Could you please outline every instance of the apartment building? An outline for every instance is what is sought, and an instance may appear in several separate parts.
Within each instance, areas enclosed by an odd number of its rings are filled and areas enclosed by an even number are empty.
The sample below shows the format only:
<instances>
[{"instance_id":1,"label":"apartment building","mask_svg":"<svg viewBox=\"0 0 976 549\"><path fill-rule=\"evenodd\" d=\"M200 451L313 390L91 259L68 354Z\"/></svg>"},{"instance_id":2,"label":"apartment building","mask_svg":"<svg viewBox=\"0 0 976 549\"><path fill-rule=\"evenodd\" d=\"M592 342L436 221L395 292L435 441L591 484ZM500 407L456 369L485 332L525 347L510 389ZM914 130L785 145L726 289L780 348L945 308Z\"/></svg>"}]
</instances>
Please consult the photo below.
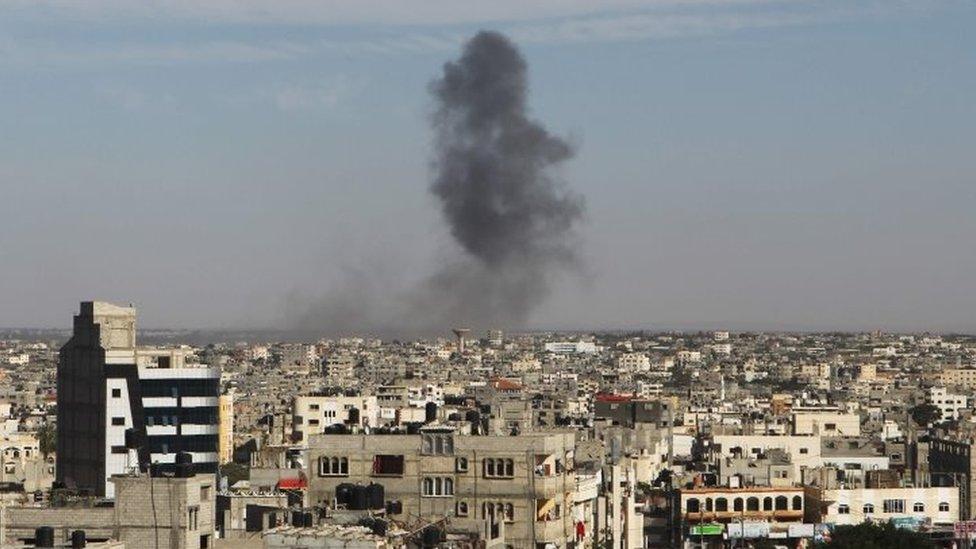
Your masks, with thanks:
<instances>
[{"instance_id":1,"label":"apartment building","mask_svg":"<svg viewBox=\"0 0 976 549\"><path fill-rule=\"evenodd\" d=\"M307 395L294 397L292 418L293 426L292 436L294 441L302 443L310 436L324 433L324 429L336 424L353 425L360 427L370 426L375 427L379 425L380 410L376 396L314 395Z\"/></svg>"},{"instance_id":2,"label":"apartment building","mask_svg":"<svg viewBox=\"0 0 976 549\"><path fill-rule=\"evenodd\" d=\"M967 408L967 398L965 395L949 393L945 387L930 387L927 397L927 402L939 408L942 421L952 421L958 419L959 415L959 411Z\"/></svg>"},{"instance_id":3,"label":"apartment building","mask_svg":"<svg viewBox=\"0 0 976 549\"><path fill-rule=\"evenodd\" d=\"M57 372L58 401L57 418L57 480L72 489L91 491L97 495L113 497L114 487L108 478L128 471L142 463L158 463L160 471L174 472L177 452L190 452L196 473L215 473L217 469L219 441L219 369L186 362L188 352L181 348L162 349L136 346L136 309L102 302L82 302L79 316L75 315L73 336L60 350ZM140 442L137 456L134 460L126 446L126 433L129 429Z\"/></svg>"},{"instance_id":4,"label":"apartment building","mask_svg":"<svg viewBox=\"0 0 976 549\"><path fill-rule=\"evenodd\" d=\"M794 407L791 416L794 435L807 435L818 434L826 436L859 436L861 432L860 427L860 418L858 414L844 412L834 409L823 409Z\"/></svg>"},{"instance_id":5,"label":"apartment building","mask_svg":"<svg viewBox=\"0 0 976 549\"><path fill-rule=\"evenodd\" d=\"M939 374L939 379L941 384L950 387L956 387L970 390L976 388L976 368L953 368L942 370Z\"/></svg>"},{"instance_id":6,"label":"apartment building","mask_svg":"<svg viewBox=\"0 0 976 549\"><path fill-rule=\"evenodd\" d=\"M711 542L722 542L720 536L743 537L745 525L762 527L761 537L769 537L771 532L786 534L790 526L802 523L805 510L804 489L800 487L696 487L682 489L679 496L680 506L679 511L683 534L690 537L709 538ZM752 537L746 531L744 537ZM721 546L712 543L708 546Z\"/></svg>"},{"instance_id":7,"label":"apartment building","mask_svg":"<svg viewBox=\"0 0 976 549\"><path fill-rule=\"evenodd\" d=\"M793 470L792 474L793 478L801 478L801 468L808 467L817 467L821 465L821 437L817 435L797 435L793 436L777 435L719 434L712 436L713 450L718 458L743 457L758 457L766 454L771 450L781 450L789 456Z\"/></svg>"},{"instance_id":8,"label":"apartment building","mask_svg":"<svg viewBox=\"0 0 976 549\"><path fill-rule=\"evenodd\" d=\"M806 521L839 525L851 525L870 520L877 521L891 521L904 526L921 525L950 525L959 519L959 489L955 487L916 487L870 488L860 487L837 489L825 489L814 486L806 486L806 493L808 503Z\"/></svg>"},{"instance_id":9,"label":"apartment building","mask_svg":"<svg viewBox=\"0 0 976 549\"><path fill-rule=\"evenodd\" d=\"M309 504L331 505L338 485L378 483L384 487L386 502L399 501L397 517L421 517L430 521L451 517L451 527L467 532L478 532L486 519L500 518L504 521L506 542L514 547L565 547L573 538L575 524L570 512L574 503L575 477L572 473L575 437L572 431L525 433L518 436L485 436L461 435L449 426L427 426L418 434L363 435L359 434L310 436L308 442L307 475L309 479Z\"/></svg>"}]
</instances>

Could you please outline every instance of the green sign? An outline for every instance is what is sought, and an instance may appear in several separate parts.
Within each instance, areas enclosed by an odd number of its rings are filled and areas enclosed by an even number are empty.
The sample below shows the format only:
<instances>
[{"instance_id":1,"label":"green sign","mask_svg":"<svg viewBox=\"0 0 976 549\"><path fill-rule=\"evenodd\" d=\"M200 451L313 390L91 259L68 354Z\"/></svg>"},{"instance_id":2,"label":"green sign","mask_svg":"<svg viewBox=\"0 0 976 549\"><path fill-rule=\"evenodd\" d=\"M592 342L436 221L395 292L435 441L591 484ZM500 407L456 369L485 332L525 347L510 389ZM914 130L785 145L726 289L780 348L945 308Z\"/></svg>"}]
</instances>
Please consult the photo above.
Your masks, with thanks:
<instances>
[{"instance_id":1,"label":"green sign","mask_svg":"<svg viewBox=\"0 0 976 549\"><path fill-rule=\"evenodd\" d=\"M692 525L690 529L690 536L701 536L722 535L724 531L724 527L722 524L712 523L705 524Z\"/></svg>"}]
</instances>

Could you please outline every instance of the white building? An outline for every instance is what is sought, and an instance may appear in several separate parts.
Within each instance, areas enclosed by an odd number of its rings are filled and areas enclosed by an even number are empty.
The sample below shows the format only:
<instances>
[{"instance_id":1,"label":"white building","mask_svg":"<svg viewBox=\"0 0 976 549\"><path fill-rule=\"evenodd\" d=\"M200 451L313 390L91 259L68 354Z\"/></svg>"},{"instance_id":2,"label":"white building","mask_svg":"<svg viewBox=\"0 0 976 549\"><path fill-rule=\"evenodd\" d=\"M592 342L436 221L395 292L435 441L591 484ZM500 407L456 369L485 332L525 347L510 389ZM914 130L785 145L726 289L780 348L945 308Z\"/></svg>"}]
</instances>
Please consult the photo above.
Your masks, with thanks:
<instances>
[{"instance_id":1,"label":"white building","mask_svg":"<svg viewBox=\"0 0 976 549\"><path fill-rule=\"evenodd\" d=\"M590 354L598 352L599 348L594 342L586 341L577 341L575 342L551 342L545 344L544 348L546 352L561 354Z\"/></svg>"},{"instance_id":2,"label":"white building","mask_svg":"<svg viewBox=\"0 0 976 549\"><path fill-rule=\"evenodd\" d=\"M967 408L967 396L948 393L947 389L943 387L931 387L927 399L929 403L939 408L942 415L942 421L951 421L959 418L958 410Z\"/></svg>"},{"instance_id":3,"label":"white building","mask_svg":"<svg viewBox=\"0 0 976 549\"><path fill-rule=\"evenodd\" d=\"M959 518L959 487L881 488L868 488L822 489L815 487L807 487L807 497L813 502L809 507L821 510L818 522L831 523L837 525L849 525L858 524L866 520L889 521L893 520L897 523L926 523L950 525Z\"/></svg>"}]
</instances>

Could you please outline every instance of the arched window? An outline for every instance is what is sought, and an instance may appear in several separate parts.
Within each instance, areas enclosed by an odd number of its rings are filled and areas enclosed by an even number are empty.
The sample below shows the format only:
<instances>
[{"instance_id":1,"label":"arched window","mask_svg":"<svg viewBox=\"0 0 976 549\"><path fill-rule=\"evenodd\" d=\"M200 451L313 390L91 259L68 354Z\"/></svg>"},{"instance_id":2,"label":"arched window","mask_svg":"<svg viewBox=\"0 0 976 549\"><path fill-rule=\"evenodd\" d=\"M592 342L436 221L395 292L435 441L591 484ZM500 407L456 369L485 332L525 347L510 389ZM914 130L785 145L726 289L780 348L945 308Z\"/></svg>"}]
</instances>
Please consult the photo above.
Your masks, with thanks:
<instances>
[{"instance_id":1,"label":"arched window","mask_svg":"<svg viewBox=\"0 0 976 549\"><path fill-rule=\"evenodd\" d=\"M336 456L331 459L330 467L330 471L332 474L336 474L340 472L339 460Z\"/></svg>"},{"instance_id":2,"label":"arched window","mask_svg":"<svg viewBox=\"0 0 976 549\"><path fill-rule=\"evenodd\" d=\"M444 478L444 488L443 495L453 495L454 491L453 480L450 478Z\"/></svg>"},{"instance_id":3,"label":"arched window","mask_svg":"<svg viewBox=\"0 0 976 549\"><path fill-rule=\"evenodd\" d=\"M763 510L766 511L772 511L773 509L773 500L772 498L767 496L768 497L764 497L763 502Z\"/></svg>"},{"instance_id":4,"label":"arched window","mask_svg":"<svg viewBox=\"0 0 976 549\"><path fill-rule=\"evenodd\" d=\"M505 506L505 517L507 521L514 521L514 507L512 503L507 503Z\"/></svg>"},{"instance_id":5,"label":"arched window","mask_svg":"<svg viewBox=\"0 0 976 549\"><path fill-rule=\"evenodd\" d=\"M468 516L468 506L467 502L463 501L459 501L457 504L456 513L457 516L465 517Z\"/></svg>"},{"instance_id":6,"label":"arched window","mask_svg":"<svg viewBox=\"0 0 976 549\"><path fill-rule=\"evenodd\" d=\"M511 459L506 459L505 462L505 473L504 471L505 476L514 477L514 461Z\"/></svg>"},{"instance_id":7,"label":"arched window","mask_svg":"<svg viewBox=\"0 0 976 549\"><path fill-rule=\"evenodd\" d=\"M938 508L940 512L948 512L950 509L949 503L947 502L940 502Z\"/></svg>"},{"instance_id":8,"label":"arched window","mask_svg":"<svg viewBox=\"0 0 976 549\"><path fill-rule=\"evenodd\" d=\"M925 511L924 503L920 502L915 502L913 506L913 512L920 513Z\"/></svg>"},{"instance_id":9,"label":"arched window","mask_svg":"<svg viewBox=\"0 0 976 549\"><path fill-rule=\"evenodd\" d=\"M348 459L347 457L343 457L341 458L340 459L340 473L346 475L348 474Z\"/></svg>"},{"instance_id":10,"label":"arched window","mask_svg":"<svg viewBox=\"0 0 976 549\"><path fill-rule=\"evenodd\" d=\"M434 495L439 495L443 494L443 479L437 476L434 480Z\"/></svg>"},{"instance_id":11,"label":"arched window","mask_svg":"<svg viewBox=\"0 0 976 549\"><path fill-rule=\"evenodd\" d=\"M792 509L795 510L802 510L803 500L801 496L797 495L792 498Z\"/></svg>"},{"instance_id":12,"label":"arched window","mask_svg":"<svg viewBox=\"0 0 976 549\"><path fill-rule=\"evenodd\" d=\"M492 477L496 476L495 461L493 458L487 458L484 460L485 472L485 476Z\"/></svg>"},{"instance_id":13,"label":"arched window","mask_svg":"<svg viewBox=\"0 0 976 549\"><path fill-rule=\"evenodd\" d=\"M700 511L700 504L698 498L689 498L686 503L686 512L691 513L696 513Z\"/></svg>"},{"instance_id":14,"label":"arched window","mask_svg":"<svg viewBox=\"0 0 976 549\"><path fill-rule=\"evenodd\" d=\"M433 437L434 447L434 453L439 454L444 454L444 444L443 437L439 436Z\"/></svg>"},{"instance_id":15,"label":"arched window","mask_svg":"<svg viewBox=\"0 0 976 549\"><path fill-rule=\"evenodd\" d=\"M483 503L482 514L484 519L492 518L494 515L494 504L486 502L487 503Z\"/></svg>"},{"instance_id":16,"label":"arched window","mask_svg":"<svg viewBox=\"0 0 976 549\"><path fill-rule=\"evenodd\" d=\"M423 494L428 496L434 494L434 480L429 477L425 477L422 484L423 490Z\"/></svg>"},{"instance_id":17,"label":"arched window","mask_svg":"<svg viewBox=\"0 0 976 549\"><path fill-rule=\"evenodd\" d=\"M788 510L788 500L786 496L777 496L775 499L775 510Z\"/></svg>"},{"instance_id":18,"label":"arched window","mask_svg":"<svg viewBox=\"0 0 976 549\"><path fill-rule=\"evenodd\" d=\"M837 508L837 513L840 514L850 514L850 509L848 505L846 504L839 504Z\"/></svg>"},{"instance_id":19,"label":"arched window","mask_svg":"<svg viewBox=\"0 0 976 549\"><path fill-rule=\"evenodd\" d=\"M733 504L733 510L737 512L739 512L743 510L743 499L740 497L738 497L734 499Z\"/></svg>"},{"instance_id":20,"label":"arched window","mask_svg":"<svg viewBox=\"0 0 976 549\"><path fill-rule=\"evenodd\" d=\"M756 497L749 497L746 502L746 511L759 511L759 499Z\"/></svg>"},{"instance_id":21,"label":"arched window","mask_svg":"<svg viewBox=\"0 0 976 549\"><path fill-rule=\"evenodd\" d=\"M712 512L713 510L713 502L712 498L706 498L705 501L705 511L708 512Z\"/></svg>"},{"instance_id":22,"label":"arched window","mask_svg":"<svg viewBox=\"0 0 976 549\"><path fill-rule=\"evenodd\" d=\"M874 508L873 504L867 503L869 504L864 504L862 510L864 514L873 514L874 512Z\"/></svg>"},{"instance_id":23,"label":"arched window","mask_svg":"<svg viewBox=\"0 0 976 549\"><path fill-rule=\"evenodd\" d=\"M715 500L715 510L718 512L728 512L728 501L725 497L720 497Z\"/></svg>"}]
</instances>

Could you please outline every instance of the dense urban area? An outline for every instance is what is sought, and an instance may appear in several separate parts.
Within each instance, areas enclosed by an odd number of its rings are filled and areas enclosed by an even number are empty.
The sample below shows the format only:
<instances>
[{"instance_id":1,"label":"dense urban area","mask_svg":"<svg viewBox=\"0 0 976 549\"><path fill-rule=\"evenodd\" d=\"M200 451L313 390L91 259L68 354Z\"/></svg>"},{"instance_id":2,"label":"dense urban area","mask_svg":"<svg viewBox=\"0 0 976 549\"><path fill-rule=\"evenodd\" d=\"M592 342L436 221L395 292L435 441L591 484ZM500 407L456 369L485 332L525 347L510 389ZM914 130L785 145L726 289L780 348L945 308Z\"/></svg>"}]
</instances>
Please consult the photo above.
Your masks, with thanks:
<instances>
[{"instance_id":1,"label":"dense urban area","mask_svg":"<svg viewBox=\"0 0 976 549\"><path fill-rule=\"evenodd\" d=\"M14 547L316 548L321 547L496 547L500 548L799 547L829 544L860 529L925 546L959 546L976 530L976 455L973 451L976 338L963 335L863 333L508 333L458 328L438 339L402 341L355 337L295 343L256 341L200 345L138 345L135 308L85 301L69 334L19 332L0 342L2 445L0 545Z\"/></svg>"}]
</instances>

